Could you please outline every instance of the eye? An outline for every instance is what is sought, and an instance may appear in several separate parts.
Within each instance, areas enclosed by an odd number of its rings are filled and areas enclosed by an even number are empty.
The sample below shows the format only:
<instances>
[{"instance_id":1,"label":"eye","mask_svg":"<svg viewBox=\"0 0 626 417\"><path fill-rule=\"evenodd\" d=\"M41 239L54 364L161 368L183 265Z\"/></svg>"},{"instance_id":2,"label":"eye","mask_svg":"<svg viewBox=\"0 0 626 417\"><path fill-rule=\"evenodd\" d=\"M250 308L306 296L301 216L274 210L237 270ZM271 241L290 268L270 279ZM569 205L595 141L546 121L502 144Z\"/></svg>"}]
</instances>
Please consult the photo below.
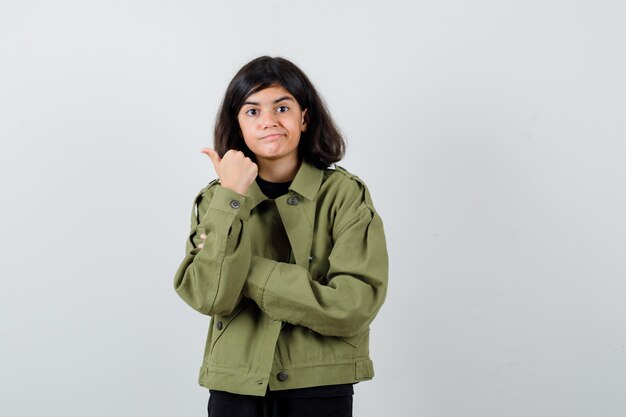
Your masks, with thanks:
<instances>
[{"instance_id":1,"label":"eye","mask_svg":"<svg viewBox=\"0 0 626 417\"><path fill-rule=\"evenodd\" d=\"M286 112L289 108L290 107L284 106L279 106L277 109L278 112L281 113Z\"/></svg>"},{"instance_id":2,"label":"eye","mask_svg":"<svg viewBox=\"0 0 626 417\"><path fill-rule=\"evenodd\" d=\"M244 113L250 116L254 116L258 114L258 110L253 108L252 108L248 110Z\"/></svg>"}]
</instances>

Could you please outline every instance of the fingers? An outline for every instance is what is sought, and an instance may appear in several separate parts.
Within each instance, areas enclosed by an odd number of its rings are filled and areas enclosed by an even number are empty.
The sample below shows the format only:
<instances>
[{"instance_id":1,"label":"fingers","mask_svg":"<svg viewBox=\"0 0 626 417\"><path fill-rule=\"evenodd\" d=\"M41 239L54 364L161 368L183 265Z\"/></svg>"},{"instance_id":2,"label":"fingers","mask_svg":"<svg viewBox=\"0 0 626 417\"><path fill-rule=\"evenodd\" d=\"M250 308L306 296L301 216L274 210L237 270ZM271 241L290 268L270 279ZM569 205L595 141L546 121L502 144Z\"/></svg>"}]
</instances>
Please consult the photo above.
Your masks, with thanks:
<instances>
[{"instance_id":1,"label":"fingers","mask_svg":"<svg viewBox=\"0 0 626 417\"><path fill-rule=\"evenodd\" d=\"M258 173L258 166L240 150L231 149L225 152L221 159L218 153L214 150L210 148L204 148L200 151L210 157L214 167L215 171L218 175L221 186L228 188L240 194L244 194L250 185L255 179Z\"/></svg>"},{"instance_id":2,"label":"fingers","mask_svg":"<svg viewBox=\"0 0 626 417\"><path fill-rule=\"evenodd\" d=\"M242 151L234 149L230 149L224 154L224 158L229 160L238 161L245 158L245 154Z\"/></svg>"},{"instance_id":3,"label":"fingers","mask_svg":"<svg viewBox=\"0 0 626 417\"><path fill-rule=\"evenodd\" d=\"M198 244L197 247L201 249L202 249L204 245L204 241L206 238L206 234L202 233L201 235L200 233L200 238L202 239L202 243Z\"/></svg>"},{"instance_id":4,"label":"fingers","mask_svg":"<svg viewBox=\"0 0 626 417\"><path fill-rule=\"evenodd\" d=\"M207 155L211 160L215 168L217 169L221 161L221 159L218 154L217 152L210 148L202 148L200 153L203 153Z\"/></svg>"}]
</instances>

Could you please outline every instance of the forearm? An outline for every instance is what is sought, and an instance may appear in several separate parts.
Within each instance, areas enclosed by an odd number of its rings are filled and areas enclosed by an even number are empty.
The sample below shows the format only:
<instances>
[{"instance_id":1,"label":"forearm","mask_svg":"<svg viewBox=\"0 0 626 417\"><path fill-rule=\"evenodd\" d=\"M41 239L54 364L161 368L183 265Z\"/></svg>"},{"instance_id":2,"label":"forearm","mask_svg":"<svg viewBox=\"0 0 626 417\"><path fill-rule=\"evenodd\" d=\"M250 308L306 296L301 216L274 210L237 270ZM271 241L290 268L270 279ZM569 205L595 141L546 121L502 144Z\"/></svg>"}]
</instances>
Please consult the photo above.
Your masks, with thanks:
<instances>
[{"instance_id":1,"label":"forearm","mask_svg":"<svg viewBox=\"0 0 626 417\"><path fill-rule=\"evenodd\" d=\"M275 319L307 327L323 335L348 337L356 335L366 330L380 308L386 295L388 267L387 254L380 219L365 212L337 241L329 257L330 266L325 277L326 284L313 280L308 270L302 266L279 262L259 256L253 257L243 291L246 296L252 298L263 311Z\"/></svg>"},{"instance_id":2,"label":"forearm","mask_svg":"<svg viewBox=\"0 0 626 417\"><path fill-rule=\"evenodd\" d=\"M176 274L174 285L177 292L191 307L204 314L212 315L229 313L237 306L242 296L241 291L250 267L251 258L249 237L246 229L247 225L245 220L249 214L243 196L218 186L212 200L197 229L207 236L200 247L192 243Z\"/></svg>"}]
</instances>

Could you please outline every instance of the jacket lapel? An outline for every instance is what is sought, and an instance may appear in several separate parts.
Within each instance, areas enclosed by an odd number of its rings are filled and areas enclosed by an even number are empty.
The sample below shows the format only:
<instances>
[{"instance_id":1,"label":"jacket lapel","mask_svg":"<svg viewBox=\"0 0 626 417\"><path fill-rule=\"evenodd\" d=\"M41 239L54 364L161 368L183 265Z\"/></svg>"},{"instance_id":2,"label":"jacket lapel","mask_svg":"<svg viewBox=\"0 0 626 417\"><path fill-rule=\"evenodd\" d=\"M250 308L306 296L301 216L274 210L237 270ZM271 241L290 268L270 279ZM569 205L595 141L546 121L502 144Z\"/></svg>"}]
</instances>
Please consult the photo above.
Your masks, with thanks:
<instances>
[{"instance_id":1,"label":"jacket lapel","mask_svg":"<svg viewBox=\"0 0 626 417\"><path fill-rule=\"evenodd\" d=\"M323 177L323 171L303 161L299 170L290 187L290 193L277 199L276 203L292 249L296 264L308 269L311 252L316 210L316 199Z\"/></svg>"}]
</instances>

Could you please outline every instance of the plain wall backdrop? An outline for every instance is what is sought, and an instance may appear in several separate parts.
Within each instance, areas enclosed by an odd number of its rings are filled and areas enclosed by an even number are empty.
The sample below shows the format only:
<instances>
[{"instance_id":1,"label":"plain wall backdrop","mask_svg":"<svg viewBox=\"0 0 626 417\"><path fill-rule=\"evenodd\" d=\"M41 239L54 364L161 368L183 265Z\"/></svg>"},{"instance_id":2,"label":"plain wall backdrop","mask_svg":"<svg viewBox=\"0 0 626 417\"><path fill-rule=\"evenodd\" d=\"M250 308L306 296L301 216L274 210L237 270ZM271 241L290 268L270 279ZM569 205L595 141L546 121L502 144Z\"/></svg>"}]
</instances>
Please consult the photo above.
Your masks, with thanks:
<instances>
[{"instance_id":1,"label":"plain wall backdrop","mask_svg":"<svg viewBox=\"0 0 626 417\"><path fill-rule=\"evenodd\" d=\"M285 56L301 67L319 89L348 141L348 156L339 164L366 180L385 225L391 262L389 296L372 328L371 350L377 374L374 380L355 386L355 416L502 417L623 417L626 413L626 122L626 4L623 0L333 1L11 1L0 2L0 416L40 416L204 416L208 392L196 384L209 319L190 309L173 291L173 274L183 257L194 195L215 176L209 160L198 149L211 144L215 115L228 82L244 63L260 55Z\"/></svg>"}]
</instances>

